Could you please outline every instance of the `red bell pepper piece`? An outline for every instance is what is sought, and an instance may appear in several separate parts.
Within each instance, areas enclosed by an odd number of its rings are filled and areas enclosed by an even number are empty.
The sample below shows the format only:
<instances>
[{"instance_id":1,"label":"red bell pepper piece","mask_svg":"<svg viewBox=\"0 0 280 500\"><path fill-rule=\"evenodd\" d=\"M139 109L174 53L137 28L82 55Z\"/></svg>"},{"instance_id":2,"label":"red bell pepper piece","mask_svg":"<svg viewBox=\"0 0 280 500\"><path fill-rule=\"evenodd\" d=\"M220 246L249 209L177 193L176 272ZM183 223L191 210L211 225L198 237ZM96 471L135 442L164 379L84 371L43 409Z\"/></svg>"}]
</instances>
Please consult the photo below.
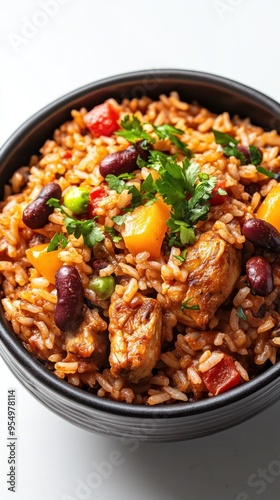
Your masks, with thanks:
<instances>
[{"instance_id":1,"label":"red bell pepper piece","mask_svg":"<svg viewBox=\"0 0 280 500\"><path fill-rule=\"evenodd\" d=\"M211 368L206 372L202 373L201 376L206 387L211 394L217 395L226 391L239 384L241 380L241 376L236 368L231 356L225 354L221 361Z\"/></svg>"},{"instance_id":2,"label":"red bell pepper piece","mask_svg":"<svg viewBox=\"0 0 280 500\"><path fill-rule=\"evenodd\" d=\"M68 151L66 151L62 154L62 158L65 159L70 159L72 156L72 152L67 150Z\"/></svg>"},{"instance_id":3,"label":"red bell pepper piece","mask_svg":"<svg viewBox=\"0 0 280 500\"><path fill-rule=\"evenodd\" d=\"M223 195L218 193L219 189L221 189L225 190L226 181L224 180L218 180L215 187L214 187L212 191L212 195L210 199L210 204L211 206L220 205L224 203L228 198L228 195Z\"/></svg>"},{"instance_id":4,"label":"red bell pepper piece","mask_svg":"<svg viewBox=\"0 0 280 500\"><path fill-rule=\"evenodd\" d=\"M95 213L96 206L98 202L105 194L105 190L103 186L97 186L99 187L95 187L91 192L89 196L89 210L88 212L89 218L93 218L96 214Z\"/></svg>"},{"instance_id":5,"label":"red bell pepper piece","mask_svg":"<svg viewBox=\"0 0 280 500\"><path fill-rule=\"evenodd\" d=\"M90 111L85 115L84 120L85 124L92 134L96 137L105 136L109 136L115 131L119 128L118 120L120 116L110 103L106 102L96 106Z\"/></svg>"}]
</instances>

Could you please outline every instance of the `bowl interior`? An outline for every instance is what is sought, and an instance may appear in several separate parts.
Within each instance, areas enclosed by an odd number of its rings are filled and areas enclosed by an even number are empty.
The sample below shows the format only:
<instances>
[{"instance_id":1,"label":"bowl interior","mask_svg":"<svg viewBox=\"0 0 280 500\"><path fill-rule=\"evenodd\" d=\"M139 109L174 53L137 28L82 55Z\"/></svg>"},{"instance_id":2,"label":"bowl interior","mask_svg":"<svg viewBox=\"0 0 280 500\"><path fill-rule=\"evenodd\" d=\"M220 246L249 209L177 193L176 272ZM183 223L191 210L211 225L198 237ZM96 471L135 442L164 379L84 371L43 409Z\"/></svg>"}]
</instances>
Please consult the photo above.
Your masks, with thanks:
<instances>
[{"instance_id":1,"label":"bowl interior","mask_svg":"<svg viewBox=\"0 0 280 500\"><path fill-rule=\"evenodd\" d=\"M113 97L120 101L124 98L139 98L145 94L155 99L161 94L177 90L182 100L189 102L195 101L216 113L227 111L232 116L237 114L244 118L249 116L253 123L267 129L276 128L280 123L280 105L265 95L241 84L214 75L182 70L156 70L138 72L105 79L78 89L52 103L34 115L18 129L2 148L0 169L1 187L0 198L3 194L3 186L10 178L14 170L29 162L30 156L37 153L45 140L51 138L55 129L71 117L71 109L85 106L89 109L109 98ZM29 374L53 390L84 404L115 413L145 416L180 415L199 413L209 409L225 405L237 399L243 398L269 382L279 375L280 367L276 365L257 377L256 379L215 398L192 403L163 407L137 407L97 397L60 380L50 372L37 360L30 356L15 336L10 326L4 318L2 313L0 325L1 340L16 362L27 370Z\"/></svg>"}]
</instances>

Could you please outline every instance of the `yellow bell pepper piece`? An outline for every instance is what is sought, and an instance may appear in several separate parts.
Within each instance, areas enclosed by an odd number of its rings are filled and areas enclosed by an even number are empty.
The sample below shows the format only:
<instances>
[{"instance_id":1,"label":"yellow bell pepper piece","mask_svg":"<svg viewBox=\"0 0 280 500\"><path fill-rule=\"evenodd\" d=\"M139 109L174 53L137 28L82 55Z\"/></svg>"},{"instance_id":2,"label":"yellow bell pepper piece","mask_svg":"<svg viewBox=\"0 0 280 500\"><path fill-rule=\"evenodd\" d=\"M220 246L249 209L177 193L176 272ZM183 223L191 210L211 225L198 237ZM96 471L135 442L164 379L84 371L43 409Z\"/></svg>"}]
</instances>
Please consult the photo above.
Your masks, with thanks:
<instances>
[{"instance_id":1,"label":"yellow bell pepper piece","mask_svg":"<svg viewBox=\"0 0 280 500\"><path fill-rule=\"evenodd\" d=\"M269 223L273 225L280 232L280 184L271 189L271 190L267 195L257 211L257 218L264 220Z\"/></svg>"},{"instance_id":2,"label":"yellow bell pepper piece","mask_svg":"<svg viewBox=\"0 0 280 500\"><path fill-rule=\"evenodd\" d=\"M50 283L55 284L55 275L57 271L62 265L62 261L58 257L61 249L50 252L47 251L48 244L43 244L36 246L32 247L26 250L26 257L30 262L43 277L47 279Z\"/></svg>"},{"instance_id":3,"label":"yellow bell pepper piece","mask_svg":"<svg viewBox=\"0 0 280 500\"><path fill-rule=\"evenodd\" d=\"M122 234L126 246L131 254L135 255L138 253L145 251L149 252L152 258L159 258L162 244L167 228L166 222L169 217L170 207L160 199L150 205L138 207L130 214L126 217Z\"/></svg>"}]
</instances>

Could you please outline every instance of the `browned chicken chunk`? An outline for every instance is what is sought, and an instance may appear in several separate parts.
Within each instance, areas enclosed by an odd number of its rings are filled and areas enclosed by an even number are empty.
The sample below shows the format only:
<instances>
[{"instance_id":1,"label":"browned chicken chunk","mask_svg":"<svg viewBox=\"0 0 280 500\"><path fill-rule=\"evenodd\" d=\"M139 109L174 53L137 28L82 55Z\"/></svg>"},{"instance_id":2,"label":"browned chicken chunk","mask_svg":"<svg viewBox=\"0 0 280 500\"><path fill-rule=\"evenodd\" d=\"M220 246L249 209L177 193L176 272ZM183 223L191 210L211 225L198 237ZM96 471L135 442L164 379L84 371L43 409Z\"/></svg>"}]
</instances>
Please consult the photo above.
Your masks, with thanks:
<instances>
[{"instance_id":1,"label":"browned chicken chunk","mask_svg":"<svg viewBox=\"0 0 280 500\"><path fill-rule=\"evenodd\" d=\"M151 374L151 372L159 358L161 350L162 322L162 312L160 304L154 299L145 297L138 292L129 305L115 292L111 298L111 303L109 311L110 323L109 330L111 345L111 350L109 359L112 373L116 376L120 375L124 376L131 382L136 383L141 379Z\"/></svg>"},{"instance_id":2,"label":"browned chicken chunk","mask_svg":"<svg viewBox=\"0 0 280 500\"><path fill-rule=\"evenodd\" d=\"M66 350L72 353L74 353L84 358L88 358L90 357L97 366L101 365L106 357L109 340L107 331L107 324L99 315L96 309L93 310L87 309L84 320L80 326L74 334L67 334L66 339Z\"/></svg>"},{"instance_id":3,"label":"browned chicken chunk","mask_svg":"<svg viewBox=\"0 0 280 500\"><path fill-rule=\"evenodd\" d=\"M171 309L175 314L179 321L189 326L201 329L205 329L218 308L230 295L241 272L241 252L221 238L217 232L213 231L208 231L203 233L192 247L188 251L185 262L181 268L187 270L189 276L184 283L178 281L166 282L163 287L163 292ZM198 309L190 309L195 305Z\"/></svg>"}]
</instances>

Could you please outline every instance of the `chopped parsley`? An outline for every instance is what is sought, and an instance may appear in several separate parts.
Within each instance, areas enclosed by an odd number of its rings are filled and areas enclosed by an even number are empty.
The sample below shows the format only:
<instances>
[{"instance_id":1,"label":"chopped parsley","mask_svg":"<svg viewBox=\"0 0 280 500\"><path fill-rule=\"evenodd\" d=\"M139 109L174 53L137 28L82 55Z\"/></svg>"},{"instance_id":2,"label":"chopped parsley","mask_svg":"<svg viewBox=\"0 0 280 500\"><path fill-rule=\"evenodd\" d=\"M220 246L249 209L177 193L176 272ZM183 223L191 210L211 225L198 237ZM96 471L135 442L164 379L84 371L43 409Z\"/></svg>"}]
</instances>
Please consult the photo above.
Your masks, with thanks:
<instances>
[{"instance_id":1,"label":"chopped parsley","mask_svg":"<svg viewBox=\"0 0 280 500\"><path fill-rule=\"evenodd\" d=\"M224 154L229 157L232 156L233 156L240 160L241 165L245 165L249 163L248 162L246 156L240 151L236 145L232 146L228 146L224 147Z\"/></svg>"},{"instance_id":2,"label":"chopped parsley","mask_svg":"<svg viewBox=\"0 0 280 500\"><path fill-rule=\"evenodd\" d=\"M237 310L237 314L238 318L243 319L241 320L247 321L246 315L243 308L240 305Z\"/></svg>"},{"instance_id":3,"label":"chopped parsley","mask_svg":"<svg viewBox=\"0 0 280 500\"><path fill-rule=\"evenodd\" d=\"M147 140L149 143L153 143L156 141L146 132L145 132L141 123L138 118L134 115L126 115L122 121L121 120L121 125L123 129L116 132L115 131L115 135L123 137L129 142L134 143L141 139Z\"/></svg>"},{"instance_id":4,"label":"chopped parsley","mask_svg":"<svg viewBox=\"0 0 280 500\"><path fill-rule=\"evenodd\" d=\"M200 308L199 304L195 304L191 305L189 304L192 300L193 302L193 297L192 297L188 299L181 304L181 311L188 310L200 310Z\"/></svg>"},{"instance_id":5,"label":"chopped parsley","mask_svg":"<svg viewBox=\"0 0 280 500\"><path fill-rule=\"evenodd\" d=\"M262 161L262 155L259 149L255 146L249 146L249 152L250 156L251 164L256 165L260 165L260 164Z\"/></svg>"},{"instance_id":6,"label":"chopped parsley","mask_svg":"<svg viewBox=\"0 0 280 500\"><path fill-rule=\"evenodd\" d=\"M67 213L64 209L60 204L58 199L52 198L47 201L47 204L53 207L58 209L64 216L65 214L64 222L68 235L73 234L76 239L83 235L84 244L90 248L94 247L97 242L103 241L105 237L103 233L99 227L98 229L95 219L85 220L80 220L76 219Z\"/></svg>"},{"instance_id":7,"label":"chopped parsley","mask_svg":"<svg viewBox=\"0 0 280 500\"><path fill-rule=\"evenodd\" d=\"M256 166L256 171L260 173L267 176L267 177L276 179L278 182L280 179L280 174L278 173L273 172L268 170L261 166Z\"/></svg>"},{"instance_id":8,"label":"chopped parsley","mask_svg":"<svg viewBox=\"0 0 280 500\"><path fill-rule=\"evenodd\" d=\"M212 131L214 135L216 144L218 144L224 146L230 146L232 147L238 143L239 141L234 138L230 135L219 131L214 129L212 129Z\"/></svg>"},{"instance_id":9,"label":"chopped parsley","mask_svg":"<svg viewBox=\"0 0 280 500\"><path fill-rule=\"evenodd\" d=\"M138 118L134 115L126 115L121 122L122 129L114 133L117 135L123 137L129 142L134 143L141 139L146 141L150 143L155 143L155 139L152 138L151 135L144 130L143 125ZM183 135L184 131L173 126L168 124L158 126L152 125L153 131L160 140L168 139L180 150L189 158L193 156L192 152L188 149L186 144L181 141L176 135ZM141 159L138 160L138 165L141 169Z\"/></svg>"},{"instance_id":10,"label":"chopped parsley","mask_svg":"<svg viewBox=\"0 0 280 500\"><path fill-rule=\"evenodd\" d=\"M169 233L167 237L169 246L176 246L180 247L194 243L196 239L195 232L195 226L198 221L206 219L210 208L209 199L211 198L213 189L216 184L216 177L211 177L205 173L201 173L199 165L191 161L186 157L182 163L182 166L177 163L174 156L169 156L159 152L151 151L148 166L152 168L156 167L159 175L158 179L154 181L152 174L150 173L141 185L140 192L135 186L125 183L121 176L107 175L105 180L108 182L110 189L115 189L119 194L126 188L132 195L132 200L129 210L144 204L148 205L152 203L156 200L158 195L161 195L166 204L170 206L170 217L166 223L169 229ZM114 222L120 225L119 219L113 218Z\"/></svg>"},{"instance_id":11,"label":"chopped parsley","mask_svg":"<svg viewBox=\"0 0 280 500\"><path fill-rule=\"evenodd\" d=\"M233 156L240 160L241 165L245 165L249 164L258 165L262 162L262 154L260 150L255 146L250 146L247 148L242 146L238 146L239 141L228 134L212 129L215 139L216 144L222 145L224 154L229 157Z\"/></svg>"},{"instance_id":12,"label":"chopped parsley","mask_svg":"<svg viewBox=\"0 0 280 500\"><path fill-rule=\"evenodd\" d=\"M47 248L47 252L51 252L56 250L60 247L63 249L67 246L68 242L68 240L64 233L60 232L62 233L55 233L55 234L51 240Z\"/></svg>"},{"instance_id":13,"label":"chopped parsley","mask_svg":"<svg viewBox=\"0 0 280 500\"><path fill-rule=\"evenodd\" d=\"M213 189L216 184L216 177L212 177L204 173L201 175L199 165L186 159L182 162L182 167L173 161L164 161L159 171L160 176L155 183L159 192L164 200L172 209L170 217L167 221L167 225L170 229L169 242L169 246L183 246L187 244L193 244L196 238L194 226L200 220L206 220L210 207L208 201L211 197Z\"/></svg>"},{"instance_id":14,"label":"chopped parsley","mask_svg":"<svg viewBox=\"0 0 280 500\"><path fill-rule=\"evenodd\" d=\"M122 225L124 222L126 217L126 213L125 215L121 215L112 217L113 222L117 224L118 225Z\"/></svg>"},{"instance_id":15,"label":"chopped parsley","mask_svg":"<svg viewBox=\"0 0 280 500\"><path fill-rule=\"evenodd\" d=\"M188 149L186 145L176 136L178 135L182 135L185 133L180 129L176 128L168 124L163 124L165 125L157 126L152 126L154 127L154 131L157 135L159 139L168 139L180 150L187 156L185 157L191 158L193 155L190 149Z\"/></svg>"},{"instance_id":16,"label":"chopped parsley","mask_svg":"<svg viewBox=\"0 0 280 500\"><path fill-rule=\"evenodd\" d=\"M186 259L186 257L188 250L186 247L181 253L179 256L176 256L175 254L174 258L175 258L181 262L184 263Z\"/></svg>"},{"instance_id":17,"label":"chopped parsley","mask_svg":"<svg viewBox=\"0 0 280 500\"><path fill-rule=\"evenodd\" d=\"M122 239L122 238L113 227L104 226L104 229L107 234L111 236L113 242L115 243L119 243Z\"/></svg>"}]
</instances>

